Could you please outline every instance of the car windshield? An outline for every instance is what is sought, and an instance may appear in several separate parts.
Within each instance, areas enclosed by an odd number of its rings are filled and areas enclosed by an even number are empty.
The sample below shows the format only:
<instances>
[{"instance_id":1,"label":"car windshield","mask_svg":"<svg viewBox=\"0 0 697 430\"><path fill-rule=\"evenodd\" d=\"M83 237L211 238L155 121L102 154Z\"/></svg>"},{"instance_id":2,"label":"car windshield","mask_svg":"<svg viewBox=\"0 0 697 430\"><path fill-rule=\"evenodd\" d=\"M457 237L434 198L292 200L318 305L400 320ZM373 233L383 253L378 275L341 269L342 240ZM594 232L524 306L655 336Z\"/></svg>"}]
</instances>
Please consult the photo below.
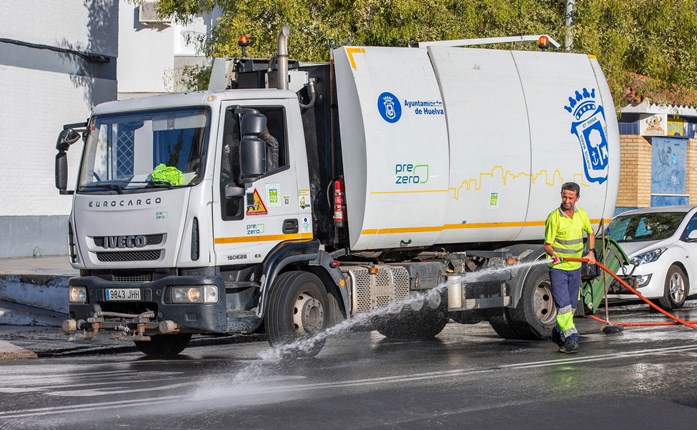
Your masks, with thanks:
<instances>
[{"instance_id":1,"label":"car windshield","mask_svg":"<svg viewBox=\"0 0 697 430\"><path fill-rule=\"evenodd\" d=\"M673 235L685 216L685 212L658 212L654 213L649 213L629 215L620 215L613 219L608 228L607 233L610 238L619 242L655 241L665 239Z\"/></svg>"},{"instance_id":2,"label":"car windshield","mask_svg":"<svg viewBox=\"0 0 697 430\"><path fill-rule=\"evenodd\" d=\"M201 181L206 148L205 144L209 120L209 116L205 108L195 108L106 115L93 118L82 159L78 187L78 192L127 192L131 190L143 191L147 188L176 187L194 185Z\"/></svg>"}]
</instances>

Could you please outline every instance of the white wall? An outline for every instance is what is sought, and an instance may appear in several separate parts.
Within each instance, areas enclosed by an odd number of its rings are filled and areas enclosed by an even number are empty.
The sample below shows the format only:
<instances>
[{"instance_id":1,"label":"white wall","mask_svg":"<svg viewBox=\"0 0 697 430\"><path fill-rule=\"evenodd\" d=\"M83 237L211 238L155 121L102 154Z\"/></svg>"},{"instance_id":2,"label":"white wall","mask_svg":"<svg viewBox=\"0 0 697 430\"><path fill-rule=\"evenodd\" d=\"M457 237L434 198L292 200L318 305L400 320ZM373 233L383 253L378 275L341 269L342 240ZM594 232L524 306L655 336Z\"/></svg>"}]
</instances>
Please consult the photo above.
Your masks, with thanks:
<instances>
[{"instance_id":1,"label":"white wall","mask_svg":"<svg viewBox=\"0 0 697 430\"><path fill-rule=\"evenodd\" d=\"M64 221L70 210L70 196L60 196L54 185L54 167L56 138L63 124L85 121L93 105L116 98L115 62L117 51L117 4L109 0L66 1L42 0L27 1L9 1L0 17L0 37L11 41L0 43L0 228L7 234L0 234L0 257L24 256L40 253L65 253L67 226ZM82 141L78 141L69 153L70 187L74 187ZM88 62L66 49L109 56L107 63ZM28 44L46 45L43 49ZM55 225L61 225L60 231L56 231ZM47 48L57 48L63 51L59 52Z\"/></svg>"},{"instance_id":2,"label":"white wall","mask_svg":"<svg viewBox=\"0 0 697 430\"><path fill-rule=\"evenodd\" d=\"M0 161L3 180L0 181L0 197L5 204L0 205L0 215L64 215L70 212L70 196L59 196L54 184L54 163L56 138L63 124L84 121L89 117L92 103L114 99L117 84L113 81L93 79L79 85L68 75L13 67L0 66L0 84L4 88L0 108ZM74 187L82 141L78 141L69 152L71 177L69 184Z\"/></svg>"},{"instance_id":3,"label":"white wall","mask_svg":"<svg viewBox=\"0 0 697 430\"><path fill-rule=\"evenodd\" d=\"M116 17L117 8L112 0L34 0L30 1L20 0L6 0L1 3L3 12L0 16L0 37L23 40L32 43L80 49L116 57L117 50L116 39L118 24Z\"/></svg>"}]
</instances>

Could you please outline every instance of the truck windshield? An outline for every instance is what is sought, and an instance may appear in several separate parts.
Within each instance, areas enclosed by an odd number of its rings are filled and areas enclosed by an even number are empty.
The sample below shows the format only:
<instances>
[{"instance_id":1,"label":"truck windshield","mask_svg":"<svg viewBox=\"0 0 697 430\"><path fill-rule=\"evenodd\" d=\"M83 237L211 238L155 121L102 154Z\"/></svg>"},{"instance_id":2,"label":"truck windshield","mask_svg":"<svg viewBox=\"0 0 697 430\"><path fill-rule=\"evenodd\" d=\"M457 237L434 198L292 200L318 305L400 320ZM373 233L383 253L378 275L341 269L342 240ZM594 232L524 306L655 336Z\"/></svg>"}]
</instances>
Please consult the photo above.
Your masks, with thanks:
<instances>
[{"instance_id":1,"label":"truck windshield","mask_svg":"<svg viewBox=\"0 0 697 430\"><path fill-rule=\"evenodd\" d=\"M120 193L138 190L168 188L195 185L201 181L203 174L209 118L208 111L204 107L164 111L164 110L98 116L93 119L82 159L77 192L116 192Z\"/></svg>"}]
</instances>

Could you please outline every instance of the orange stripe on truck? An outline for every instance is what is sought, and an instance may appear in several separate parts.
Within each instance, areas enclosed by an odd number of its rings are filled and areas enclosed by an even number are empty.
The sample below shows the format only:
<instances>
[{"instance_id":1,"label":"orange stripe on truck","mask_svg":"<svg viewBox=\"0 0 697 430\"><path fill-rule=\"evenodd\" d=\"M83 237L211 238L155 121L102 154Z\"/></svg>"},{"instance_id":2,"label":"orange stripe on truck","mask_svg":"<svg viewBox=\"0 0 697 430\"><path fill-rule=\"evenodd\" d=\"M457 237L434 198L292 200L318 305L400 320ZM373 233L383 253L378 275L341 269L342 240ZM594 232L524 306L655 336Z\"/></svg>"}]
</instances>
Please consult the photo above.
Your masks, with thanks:
<instances>
[{"instance_id":1,"label":"orange stripe on truck","mask_svg":"<svg viewBox=\"0 0 697 430\"><path fill-rule=\"evenodd\" d=\"M217 244L243 243L271 241L280 241L304 239L312 239L313 235L310 233L303 233L299 234L291 234L269 235L244 236L240 237L231 237L215 238L214 243Z\"/></svg>"},{"instance_id":2,"label":"orange stripe on truck","mask_svg":"<svg viewBox=\"0 0 697 430\"><path fill-rule=\"evenodd\" d=\"M505 228L528 227L537 227L545 225L545 221L528 221L526 222L503 222L481 223L447 224L440 226L409 227L401 228L369 229L362 230L361 234L370 235L390 234L409 233L421 233L438 232L444 230L467 229L492 228ZM600 219L592 219L590 224L600 224ZM605 220L604 223L609 223L609 220Z\"/></svg>"}]
</instances>

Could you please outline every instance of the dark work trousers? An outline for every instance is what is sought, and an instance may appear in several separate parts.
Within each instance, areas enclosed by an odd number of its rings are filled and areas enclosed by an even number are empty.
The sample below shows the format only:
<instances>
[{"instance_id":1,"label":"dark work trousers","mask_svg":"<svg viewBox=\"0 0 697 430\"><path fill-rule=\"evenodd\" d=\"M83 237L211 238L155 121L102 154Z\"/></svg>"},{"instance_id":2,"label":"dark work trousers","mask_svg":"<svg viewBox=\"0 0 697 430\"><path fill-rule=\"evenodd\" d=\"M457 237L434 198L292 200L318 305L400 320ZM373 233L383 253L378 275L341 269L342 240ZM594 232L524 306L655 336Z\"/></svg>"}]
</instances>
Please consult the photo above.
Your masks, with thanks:
<instances>
[{"instance_id":1,"label":"dark work trousers","mask_svg":"<svg viewBox=\"0 0 697 430\"><path fill-rule=\"evenodd\" d=\"M572 271L550 268L549 272L552 289L553 300L557 308L557 324L554 330L561 335L561 340L578 342L578 333L573 322L573 316L578 304L579 292L581 281L581 268Z\"/></svg>"}]
</instances>

